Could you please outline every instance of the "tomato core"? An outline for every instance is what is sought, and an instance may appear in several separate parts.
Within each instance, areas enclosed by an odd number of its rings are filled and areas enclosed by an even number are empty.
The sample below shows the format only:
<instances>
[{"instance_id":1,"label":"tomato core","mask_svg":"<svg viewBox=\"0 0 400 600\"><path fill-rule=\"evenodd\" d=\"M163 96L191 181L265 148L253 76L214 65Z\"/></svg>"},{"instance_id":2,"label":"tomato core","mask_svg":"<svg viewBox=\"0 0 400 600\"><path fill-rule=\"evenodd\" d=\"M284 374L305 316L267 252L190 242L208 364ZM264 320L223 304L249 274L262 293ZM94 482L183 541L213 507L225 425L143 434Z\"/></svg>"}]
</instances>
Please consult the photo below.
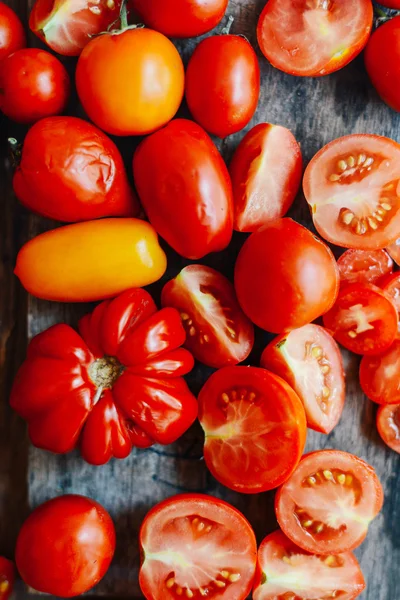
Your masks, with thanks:
<instances>
[{"instance_id":1,"label":"tomato core","mask_svg":"<svg viewBox=\"0 0 400 600\"><path fill-rule=\"evenodd\" d=\"M97 388L101 391L105 389L112 388L115 383L122 373L123 369L123 365L115 358L110 356L106 356L95 360L90 366L88 372L90 378Z\"/></svg>"}]
</instances>

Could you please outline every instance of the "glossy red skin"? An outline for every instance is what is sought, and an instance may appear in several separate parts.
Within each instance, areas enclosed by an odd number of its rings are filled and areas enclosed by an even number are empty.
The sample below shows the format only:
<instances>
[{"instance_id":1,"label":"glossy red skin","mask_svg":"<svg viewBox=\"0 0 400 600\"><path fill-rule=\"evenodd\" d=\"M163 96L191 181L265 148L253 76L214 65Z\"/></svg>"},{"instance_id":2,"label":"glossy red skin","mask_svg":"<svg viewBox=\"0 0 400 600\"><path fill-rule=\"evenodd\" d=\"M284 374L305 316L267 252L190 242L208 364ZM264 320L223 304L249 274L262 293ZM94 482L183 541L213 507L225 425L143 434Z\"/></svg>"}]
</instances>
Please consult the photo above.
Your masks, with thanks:
<instances>
[{"instance_id":1,"label":"glossy red skin","mask_svg":"<svg viewBox=\"0 0 400 600\"><path fill-rule=\"evenodd\" d=\"M0 600L8 600L13 591L14 584L15 578L15 570L14 563L1 556L0 557Z\"/></svg>"},{"instance_id":2,"label":"glossy red skin","mask_svg":"<svg viewBox=\"0 0 400 600\"><path fill-rule=\"evenodd\" d=\"M392 244L386 248L386 250L390 256L399 267L400 265L400 238L397 240Z\"/></svg>"},{"instance_id":3,"label":"glossy red skin","mask_svg":"<svg viewBox=\"0 0 400 600\"><path fill-rule=\"evenodd\" d=\"M4 3L0 1L0 61L19 49L26 47L26 38L23 26L17 14L8 6Z\"/></svg>"},{"instance_id":4,"label":"glossy red skin","mask_svg":"<svg viewBox=\"0 0 400 600\"><path fill-rule=\"evenodd\" d=\"M146 138L137 148L133 161L133 171L136 188L143 206L151 223L156 230L176 252L188 259L197 260L212 252L220 251L227 247L232 237L233 225L233 211L232 188L228 171L222 158L212 141L203 129L192 121L177 119L170 122L166 127Z\"/></svg>"},{"instance_id":5,"label":"glossy red skin","mask_svg":"<svg viewBox=\"0 0 400 600\"><path fill-rule=\"evenodd\" d=\"M386 294L390 297L398 311L400 316L400 272L398 271L387 275L378 282L379 287L381 287Z\"/></svg>"},{"instance_id":6,"label":"glossy red skin","mask_svg":"<svg viewBox=\"0 0 400 600\"><path fill-rule=\"evenodd\" d=\"M385 367L397 366L400 360L400 340L398 337L386 351L381 353L376 356L364 356L361 361L359 372L360 383L362 390L367 397L374 402L381 405L397 405L400 401L400 372L387 373ZM384 361L382 366L381 361Z\"/></svg>"},{"instance_id":7,"label":"glossy red skin","mask_svg":"<svg viewBox=\"0 0 400 600\"><path fill-rule=\"evenodd\" d=\"M338 260L338 265L340 273L341 284L360 283L375 283L380 286L380 280L389 274L393 272L393 260L384 249L374 250L361 250L349 249L342 254Z\"/></svg>"},{"instance_id":8,"label":"glossy red skin","mask_svg":"<svg viewBox=\"0 0 400 600\"><path fill-rule=\"evenodd\" d=\"M112 300L104 301L79 322L80 335L67 325L59 323L35 337L29 345L27 358L17 374L10 398L11 406L28 422L30 438L35 446L60 454L69 452L80 445L83 458L92 465L104 464L111 458L126 458L134 447L148 447L155 443L168 444L180 437L197 417L197 403L182 377L192 369L194 363L192 355L181 347L186 337L178 312L171 308L158 311L150 295L143 289L132 289ZM102 367L96 360L115 356L116 362L103 370L104 379L93 369ZM106 380L111 371L115 376L114 380Z\"/></svg>"},{"instance_id":9,"label":"glossy red skin","mask_svg":"<svg viewBox=\"0 0 400 600\"><path fill-rule=\"evenodd\" d=\"M379 434L386 445L397 453L400 453L400 404L388 405L382 406L378 409L377 418L377 426Z\"/></svg>"},{"instance_id":10,"label":"glossy red skin","mask_svg":"<svg viewBox=\"0 0 400 600\"><path fill-rule=\"evenodd\" d=\"M258 103L260 88L260 71L257 57L251 45L244 37L233 35L220 35L206 38L196 48L188 64L186 75L185 93L189 109L193 117L206 131L219 137L224 138L243 129L249 122L255 113Z\"/></svg>"},{"instance_id":11,"label":"glossy red skin","mask_svg":"<svg viewBox=\"0 0 400 600\"><path fill-rule=\"evenodd\" d=\"M114 555L116 541L114 525L109 514L100 504L86 497L75 495L65 495L53 499L39 506L26 520L19 533L16 549L16 563L21 577L27 585L40 592L61 597L72 597L80 595L89 590L103 578L107 571Z\"/></svg>"},{"instance_id":12,"label":"glossy red skin","mask_svg":"<svg viewBox=\"0 0 400 600\"><path fill-rule=\"evenodd\" d=\"M383 6L390 8L396 9L400 9L400 0L380 0L379 4L380 3Z\"/></svg>"},{"instance_id":13,"label":"glossy red skin","mask_svg":"<svg viewBox=\"0 0 400 600\"><path fill-rule=\"evenodd\" d=\"M331 308L336 300L339 288L339 274L336 262L329 248L308 230L291 219L285 218L276 221L251 235L244 244L238 256L235 268L235 287L239 302L245 313L256 325L270 332L278 333L297 328L313 321Z\"/></svg>"},{"instance_id":14,"label":"glossy red skin","mask_svg":"<svg viewBox=\"0 0 400 600\"><path fill-rule=\"evenodd\" d=\"M64 110L68 101L70 90L70 83L67 71L58 59L46 51L34 48L28 48L19 50L2 61L0 68L0 108L3 113L15 122L26 124L33 123L45 117L61 114Z\"/></svg>"},{"instance_id":15,"label":"glossy red skin","mask_svg":"<svg viewBox=\"0 0 400 600\"><path fill-rule=\"evenodd\" d=\"M108 136L90 123L74 117L49 117L38 122L29 130L24 141L20 163L15 172L13 180L14 192L22 204L31 210L46 217L66 222L74 222L94 219L107 216L135 216L139 211L139 203L129 185L121 155L117 147ZM47 168L50 163L52 168Z\"/></svg>"}]
</instances>

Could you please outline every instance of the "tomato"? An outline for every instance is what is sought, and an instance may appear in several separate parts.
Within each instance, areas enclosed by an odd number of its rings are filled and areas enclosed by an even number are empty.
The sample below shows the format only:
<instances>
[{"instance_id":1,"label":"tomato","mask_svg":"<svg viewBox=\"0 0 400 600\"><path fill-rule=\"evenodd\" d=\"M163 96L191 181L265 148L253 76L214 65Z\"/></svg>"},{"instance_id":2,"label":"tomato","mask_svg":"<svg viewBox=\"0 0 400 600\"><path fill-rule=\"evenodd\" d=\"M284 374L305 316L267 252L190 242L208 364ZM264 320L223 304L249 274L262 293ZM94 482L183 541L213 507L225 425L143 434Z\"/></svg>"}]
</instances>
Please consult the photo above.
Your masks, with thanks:
<instances>
[{"instance_id":1,"label":"tomato","mask_svg":"<svg viewBox=\"0 0 400 600\"><path fill-rule=\"evenodd\" d=\"M379 0L379 4L380 4L386 7L396 9L400 9L400 0Z\"/></svg>"},{"instance_id":2,"label":"tomato","mask_svg":"<svg viewBox=\"0 0 400 600\"><path fill-rule=\"evenodd\" d=\"M275 505L278 522L283 531L292 541L303 549L314 554L335 555L352 549L361 544L367 533L369 525L381 510L383 502L383 490L374 469L368 464L354 455L337 450L324 450L310 453L304 456L295 472L277 493Z\"/></svg>"},{"instance_id":3,"label":"tomato","mask_svg":"<svg viewBox=\"0 0 400 600\"><path fill-rule=\"evenodd\" d=\"M224 485L239 492L246 493L258 493L278 487L289 477L299 462L306 440L306 420L303 406L297 395L284 380L266 370L255 367L241 367L233 366L217 370L206 382L199 395L199 419L205 435L204 458L209 469L215 478Z\"/></svg>"},{"instance_id":4,"label":"tomato","mask_svg":"<svg viewBox=\"0 0 400 600\"><path fill-rule=\"evenodd\" d=\"M93 39L86 45L79 58L76 70L76 84L79 98L89 118L99 127L109 133L123 136L148 134L162 127L174 117L180 105L184 92L184 67L179 54L172 42L162 34L149 29L138 28L120 31L99 36Z\"/></svg>"},{"instance_id":5,"label":"tomato","mask_svg":"<svg viewBox=\"0 0 400 600\"><path fill-rule=\"evenodd\" d=\"M282 377L295 391L303 403L307 419L307 423L310 428L323 433L330 433L339 421L343 408L345 397L345 385L343 365L340 350L331 335L323 328L317 325L310 324L277 337L265 349L261 358L261 366Z\"/></svg>"},{"instance_id":6,"label":"tomato","mask_svg":"<svg viewBox=\"0 0 400 600\"><path fill-rule=\"evenodd\" d=\"M336 556L313 555L306 552L292 542L279 530L265 537L258 551L258 563L253 593L253 600L269 600L288 599L304 600L312 598L339 598L343 600L354 600L365 588L365 582L362 572L355 556L349 551Z\"/></svg>"},{"instance_id":7,"label":"tomato","mask_svg":"<svg viewBox=\"0 0 400 600\"><path fill-rule=\"evenodd\" d=\"M16 196L26 207L46 217L69 222L93 219L105 216L133 216L139 212L139 204L129 185L121 155L113 142L103 132L87 122L73 117L49 117L38 122L29 131L24 141L20 163L14 175L13 185ZM52 168L47 168L50 163Z\"/></svg>"},{"instance_id":8,"label":"tomato","mask_svg":"<svg viewBox=\"0 0 400 600\"><path fill-rule=\"evenodd\" d=\"M12 595L15 578L15 568L13 563L5 558L0 556L0 600L7 600Z\"/></svg>"},{"instance_id":9,"label":"tomato","mask_svg":"<svg viewBox=\"0 0 400 600\"><path fill-rule=\"evenodd\" d=\"M379 434L385 443L393 450L400 453L400 404L395 405L386 405L379 408L377 415L377 426Z\"/></svg>"},{"instance_id":10,"label":"tomato","mask_svg":"<svg viewBox=\"0 0 400 600\"><path fill-rule=\"evenodd\" d=\"M210 133L224 138L243 129L249 122L255 113L259 99L260 87L260 71L257 57L250 43L242 36L225 34L206 38L200 42L189 61L186 73L186 84L185 88L186 98L190 112L196 121Z\"/></svg>"},{"instance_id":11,"label":"tomato","mask_svg":"<svg viewBox=\"0 0 400 600\"><path fill-rule=\"evenodd\" d=\"M400 238L398 238L395 242L386 248L386 250L391 257L398 266L400 266Z\"/></svg>"},{"instance_id":12,"label":"tomato","mask_svg":"<svg viewBox=\"0 0 400 600\"><path fill-rule=\"evenodd\" d=\"M391 299L400 316L400 272L396 272L388 275L382 279L379 283L379 285L383 290L387 296Z\"/></svg>"},{"instance_id":13,"label":"tomato","mask_svg":"<svg viewBox=\"0 0 400 600\"><path fill-rule=\"evenodd\" d=\"M244 244L238 256L235 268L235 287L239 302L247 316L258 326L270 332L278 333L300 327L311 322L329 310L335 302L339 287L339 275L337 265L329 248L308 230L292 220L285 218L273 222L250 236Z\"/></svg>"},{"instance_id":14,"label":"tomato","mask_svg":"<svg viewBox=\"0 0 400 600\"><path fill-rule=\"evenodd\" d=\"M4 3L0 1L0 61L2 60L14 52L26 46L26 38L23 26L17 14L8 6Z\"/></svg>"},{"instance_id":15,"label":"tomato","mask_svg":"<svg viewBox=\"0 0 400 600\"><path fill-rule=\"evenodd\" d=\"M145 517L140 532L140 544L143 560L140 571L139 583L146 600L178 600L179 597L192 598L203 596L217 600L245 600L251 589L256 565L257 549L255 535L249 523L239 511L227 503L215 497L198 494L185 494L172 497L155 506Z\"/></svg>"},{"instance_id":16,"label":"tomato","mask_svg":"<svg viewBox=\"0 0 400 600\"><path fill-rule=\"evenodd\" d=\"M266 123L261 123L250 130L239 144L234 154L230 167L235 206L234 227L236 231L252 232L276 219L284 216L292 204L299 189L302 173L302 155L299 145L290 131L283 127Z\"/></svg>"},{"instance_id":17,"label":"tomato","mask_svg":"<svg viewBox=\"0 0 400 600\"><path fill-rule=\"evenodd\" d=\"M332 0L273 0L269 0L260 17L257 29L258 41L262 52L273 66L289 74L300 76L320 76L329 74L344 67L360 53L368 41L373 22L373 9L371 0Z\"/></svg>"},{"instance_id":18,"label":"tomato","mask_svg":"<svg viewBox=\"0 0 400 600\"><path fill-rule=\"evenodd\" d=\"M363 392L373 401L379 404L396 404L400 403L400 340L396 339L393 343L385 352L376 356L364 356L360 365L360 382Z\"/></svg>"},{"instance_id":19,"label":"tomato","mask_svg":"<svg viewBox=\"0 0 400 600\"><path fill-rule=\"evenodd\" d=\"M233 212L232 189L229 173L221 156L212 141L202 128L193 122L183 119L176 119L158 132L147 138L137 148L133 161L133 171L136 188L144 208L150 221L157 231L176 252L187 258L196 260L211 252L217 252L227 247L232 237Z\"/></svg>"},{"instance_id":20,"label":"tomato","mask_svg":"<svg viewBox=\"0 0 400 600\"><path fill-rule=\"evenodd\" d=\"M379 280L393 271L393 261L386 251L382 249L376 250L359 250L351 249L344 252L338 260L338 265L342 284L363 283L377 283L379 286Z\"/></svg>"},{"instance_id":21,"label":"tomato","mask_svg":"<svg viewBox=\"0 0 400 600\"><path fill-rule=\"evenodd\" d=\"M140 219L105 219L68 225L42 234L26 243L18 253L15 273L27 291L33 295L42 299L66 302L85 302L103 299L114 296L132 287L144 286L159 280L166 270L166 257L159 245L157 235L151 225L141 220Z\"/></svg>"},{"instance_id":22,"label":"tomato","mask_svg":"<svg viewBox=\"0 0 400 600\"><path fill-rule=\"evenodd\" d=\"M303 184L305 196L310 206L315 227L321 235L331 243L348 248L367 249L377 249L382 248L393 242L398 237L400 226L400 198L397 194L400 168L400 145L388 138L373 135L355 134L337 139L324 147L313 158L306 169Z\"/></svg>"},{"instance_id":23,"label":"tomato","mask_svg":"<svg viewBox=\"0 0 400 600\"><path fill-rule=\"evenodd\" d=\"M19 572L24 582L37 591L62 597L74 597L86 592L99 582L106 574L114 554L116 542L114 525L109 514L100 504L89 498L76 495L65 495L53 499L43 504L33 511L21 528L16 545L16 561Z\"/></svg>"}]
</instances>

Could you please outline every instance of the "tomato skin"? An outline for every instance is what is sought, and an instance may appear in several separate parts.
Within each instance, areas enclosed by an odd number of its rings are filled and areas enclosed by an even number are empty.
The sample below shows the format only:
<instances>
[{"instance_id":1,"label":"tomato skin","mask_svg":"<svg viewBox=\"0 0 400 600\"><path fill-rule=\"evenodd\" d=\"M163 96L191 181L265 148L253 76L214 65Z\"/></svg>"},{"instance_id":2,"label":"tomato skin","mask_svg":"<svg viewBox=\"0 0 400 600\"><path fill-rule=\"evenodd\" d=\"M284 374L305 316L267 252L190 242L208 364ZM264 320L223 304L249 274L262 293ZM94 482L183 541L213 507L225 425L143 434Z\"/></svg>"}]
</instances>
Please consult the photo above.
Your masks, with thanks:
<instances>
[{"instance_id":1,"label":"tomato skin","mask_svg":"<svg viewBox=\"0 0 400 600\"><path fill-rule=\"evenodd\" d=\"M400 375L398 367L400 363L400 339L396 339L390 347L384 352L375 356L364 356L361 361L359 374L361 387L366 396L375 403L382 404L396 404L400 403Z\"/></svg>"},{"instance_id":2,"label":"tomato skin","mask_svg":"<svg viewBox=\"0 0 400 600\"><path fill-rule=\"evenodd\" d=\"M33 511L22 526L18 537L16 549L16 564L23 581L29 586L40 592L67 598L77 596L89 590L103 578L107 571L114 555L116 541L114 525L109 514L101 505L87 497L75 495L65 495L53 499L43 504Z\"/></svg>"},{"instance_id":3,"label":"tomato skin","mask_svg":"<svg viewBox=\"0 0 400 600\"><path fill-rule=\"evenodd\" d=\"M0 600L7 600L11 595L13 591L14 584L15 578L15 570L14 563L1 556L0 557Z\"/></svg>"},{"instance_id":4,"label":"tomato skin","mask_svg":"<svg viewBox=\"0 0 400 600\"><path fill-rule=\"evenodd\" d=\"M387 275L378 282L379 287L381 287L385 294L391 299L400 316L400 272L396 272Z\"/></svg>"},{"instance_id":5,"label":"tomato skin","mask_svg":"<svg viewBox=\"0 0 400 600\"><path fill-rule=\"evenodd\" d=\"M228 171L222 158L211 139L201 127L190 121L183 119L176 119L159 131L142 141L135 153L133 160L133 171L135 184L140 199L150 221L162 238L180 255L189 259L197 260L212 252L217 252L227 247L232 237L233 215L232 187ZM177 194L183 199L177 213L176 206Z\"/></svg>"},{"instance_id":6,"label":"tomato skin","mask_svg":"<svg viewBox=\"0 0 400 600\"><path fill-rule=\"evenodd\" d=\"M390 8L396 9L400 9L400 0L380 0L379 4L380 3L383 6Z\"/></svg>"},{"instance_id":7,"label":"tomato skin","mask_svg":"<svg viewBox=\"0 0 400 600\"><path fill-rule=\"evenodd\" d=\"M26 47L26 38L23 26L18 16L9 6L2 2L0 2L0 61L16 51Z\"/></svg>"},{"instance_id":8,"label":"tomato skin","mask_svg":"<svg viewBox=\"0 0 400 600\"><path fill-rule=\"evenodd\" d=\"M400 238L398 238L395 242L386 248L386 250L390 256L399 267L400 265Z\"/></svg>"},{"instance_id":9,"label":"tomato skin","mask_svg":"<svg viewBox=\"0 0 400 600\"><path fill-rule=\"evenodd\" d=\"M382 249L378 250L357 250L351 249L344 252L338 260L338 265L340 273L341 284L356 283L375 283L380 286L380 279L393 272L393 261L386 251Z\"/></svg>"},{"instance_id":10,"label":"tomato skin","mask_svg":"<svg viewBox=\"0 0 400 600\"><path fill-rule=\"evenodd\" d=\"M311 322L329 310L335 302L339 287L339 274L336 262L329 248L308 230L291 219L285 218L277 220L251 235L244 244L238 256L235 268L235 287L239 302L246 315L258 326L273 333L279 333L300 327Z\"/></svg>"},{"instance_id":11,"label":"tomato skin","mask_svg":"<svg viewBox=\"0 0 400 600\"><path fill-rule=\"evenodd\" d=\"M397 453L400 453L400 404L395 405L385 405L379 407L377 415L377 426L379 434L386 445Z\"/></svg>"}]
</instances>

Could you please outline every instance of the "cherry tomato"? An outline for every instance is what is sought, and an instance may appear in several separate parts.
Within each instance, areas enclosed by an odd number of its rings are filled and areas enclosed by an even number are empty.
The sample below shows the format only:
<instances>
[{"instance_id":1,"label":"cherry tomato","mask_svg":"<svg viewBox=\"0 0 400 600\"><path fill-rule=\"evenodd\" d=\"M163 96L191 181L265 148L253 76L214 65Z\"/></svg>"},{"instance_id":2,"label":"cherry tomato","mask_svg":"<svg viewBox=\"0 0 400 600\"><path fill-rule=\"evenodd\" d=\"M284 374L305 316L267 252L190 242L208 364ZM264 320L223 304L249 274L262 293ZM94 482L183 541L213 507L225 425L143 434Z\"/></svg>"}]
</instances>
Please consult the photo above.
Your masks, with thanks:
<instances>
[{"instance_id":1,"label":"cherry tomato","mask_svg":"<svg viewBox=\"0 0 400 600\"><path fill-rule=\"evenodd\" d=\"M395 242L387 247L386 250L391 257L398 266L400 266L400 238L398 238Z\"/></svg>"},{"instance_id":2,"label":"cherry tomato","mask_svg":"<svg viewBox=\"0 0 400 600\"><path fill-rule=\"evenodd\" d=\"M307 229L290 219L286 218L277 220L251 235L244 244L239 254L235 268L235 287L239 302L245 313L256 325L270 332L278 333L300 327L311 322L329 310L335 302L339 287L339 275L337 266L330 249Z\"/></svg>"},{"instance_id":3,"label":"cherry tomato","mask_svg":"<svg viewBox=\"0 0 400 600\"><path fill-rule=\"evenodd\" d=\"M388 275L379 282L379 285L390 299L391 299L398 312L400 317L400 272L396 272Z\"/></svg>"},{"instance_id":4,"label":"cherry tomato","mask_svg":"<svg viewBox=\"0 0 400 600\"><path fill-rule=\"evenodd\" d=\"M349 248L364 249L380 249L395 241L398 236L400 227L400 196L396 195L400 181L400 145L388 138L372 135L364 135L354 134L337 139L324 147L316 154L307 167L304 178L304 194L310 206L315 227L322 236L331 243Z\"/></svg>"},{"instance_id":5,"label":"cherry tomato","mask_svg":"<svg viewBox=\"0 0 400 600\"><path fill-rule=\"evenodd\" d=\"M187 335L185 345L192 353L197 360L209 366L217 368L229 365L234 365L245 360L252 350L254 342L254 328L252 324L242 311L237 301L233 285L222 274L207 266L201 265L189 265L182 270L176 278L168 282L163 288L161 300L163 306L171 306L179 310Z\"/></svg>"},{"instance_id":6,"label":"cherry tomato","mask_svg":"<svg viewBox=\"0 0 400 600\"><path fill-rule=\"evenodd\" d=\"M253 593L253 600L267 600L288 599L304 600L312 598L340 598L344 600L354 600L365 588L365 582L362 572L355 556L350 552L346 552L337 556L313 555L306 552L292 542L279 530L265 537L258 551L258 563Z\"/></svg>"},{"instance_id":7,"label":"cherry tomato","mask_svg":"<svg viewBox=\"0 0 400 600\"><path fill-rule=\"evenodd\" d=\"M253 116L257 107L260 89L260 71L257 57L250 43L244 37L235 35L219 35L206 38L196 48L187 66L185 92L189 110L196 121L210 133L224 138L243 129L249 122Z\"/></svg>"},{"instance_id":8,"label":"cherry tomato","mask_svg":"<svg viewBox=\"0 0 400 600\"><path fill-rule=\"evenodd\" d=\"M337 450L327 450L310 453L304 456L295 472L277 493L275 505L278 522L284 533L296 544L305 550L314 554L335 555L353 549L361 544L367 533L369 525L381 510L383 502L383 490L374 469L368 464L354 455Z\"/></svg>"},{"instance_id":9,"label":"cherry tomato","mask_svg":"<svg viewBox=\"0 0 400 600\"><path fill-rule=\"evenodd\" d=\"M135 153L133 161L133 171L136 188L144 208L150 221L158 232L176 252L187 258L196 260L211 252L217 252L227 247L232 237L233 212L232 189L229 173L221 156L210 138L200 126L188 120L177 119L142 142Z\"/></svg>"},{"instance_id":10,"label":"cherry tomato","mask_svg":"<svg viewBox=\"0 0 400 600\"><path fill-rule=\"evenodd\" d=\"M199 395L199 419L205 434L204 458L209 469L215 478L227 487L242 493L258 493L278 487L290 476L300 460L306 440L306 420L303 406L297 395L284 380L264 369L253 367L241 367L233 366L217 370L206 382Z\"/></svg>"},{"instance_id":11,"label":"cherry tomato","mask_svg":"<svg viewBox=\"0 0 400 600\"><path fill-rule=\"evenodd\" d=\"M266 123L261 123L249 131L241 141L234 154L230 167L235 206L234 229L238 231L252 232L276 219L284 216L292 204L299 189L302 172L302 155L299 145L290 131L283 127Z\"/></svg>"},{"instance_id":12,"label":"cherry tomato","mask_svg":"<svg viewBox=\"0 0 400 600\"><path fill-rule=\"evenodd\" d=\"M307 419L307 423L310 428L323 433L330 433L339 421L343 408L345 397L345 385L343 365L340 350L331 335L323 328L317 325L310 324L275 338L265 349L261 358L261 366L282 377L295 391L303 403Z\"/></svg>"},{"instance_id":13,"label":"cherry tomato","mask_svg":"<svg viewBox=\"0 0 400 600\"><path fill-rule=\"evenodd\" d=\"M13 563L5 558L0 556L0 600L8 600L11 595L13 591L14 584L15 578L15 568Z\"/></svg>"},{"instance_id":14,"label":"cherry tomato","mask_svg":"<svg viewBox=\"0 0 400 600\"><path fill-rule=\"evenodd\" d=\"M294 4L293 0L269 0L260 17L257 30L259 44L262 52L273 66L289 74L300 76L316 76L327 75L344 67L360 53L368 41L373 22L373 9L371 0L332 0L298 0Z\"/></svg>"},{"instance_id":15,"label":"cherry tomato","mask_svg":"<svg viewBox=\"0 0 400 600\"><path fill-rule=\"evenodd\" d=\"M379 434L385 443L394 451L400 453L400 404L395 405L386 405L379 408L377 415L377 426Z\"/></svg>"},{"instance_id":16,"label":"cherry tomato","mask_svg":"<svg viewBox=\"0 0 400 600\"><path fill-rule=\"evenodd\" d=\"M16 51L26 47L26 38L23 26L17 14L8 6L4 3L0 1L0 61Z\"/></svg>"},{"instance_id":17,"label":"cherry tomato","mask_svg":"<svg viewBox=\"0 0 400 600\"><path fill-rule=\"evenodd\" d=\"M364 356L360 365L360 383L363 391L371 400L379 404L396 404L400 403L400 340L396 339L393 343L385 352L376 356Z\"/></svg>"},{"instance_id":18,"label":"cherry tomato","mask_svg":"<svg viewBox=\"0 0 400 600\"><path fill-rule=\"evenodd\" d=\"M116 541L114 525L109 514L100 504L86 497L74 495L65 495L51 500L38 507L23 524L18 537L16 549L16 561L19 572L24 582L38 592L64 597L74 597L86 592L98 583L106 574L114 554Z\"/></svg>"},{"instance_id":19,"label":"cherry tomato","mask_svg":"<svg viewBox=\"0 0 400 600\"><path fill-rule=\"evenodd\" d=\"M42 234L26 243L18 253L15 273L27 291L38 298L64 302L87 302L111 297L133 287L140 287L157 281L164 274L166 267L166 257L159 245L157 235L151 225L141 220L124 218L126 219L105 219L68 225Z\"/></svg>"},{"instance_id":20,"label":"cherry tomato","mask_svg":"<svg viewBox=\"0 0 400 600\"><path fill-rule=\"evenodd\" d=\"M338 264L340 275L341 284L364 283L377 283L379 286L379 280L393 271L393 261L386 251L382 249L376 250L357 250L351 249L344 252L338 260Z\"/></svg>"},{"instance_id":21,"label":"cherry tomato","mask_svg":"<svg viewBox=\"0 0 400 600\"><path fill-rule=\"evenodd\" d=\"M180 597L193 598L204 596L221 600L245 600L251 590L256 565L257 549L255 535L250 525L243 515L231 505L215 497L198 494L186 494L172 497L157 505L147 514L140 530L140 545L143 558L139 578L140 586L146 600L176 600Z\"/></svg>"}]
</instances>

